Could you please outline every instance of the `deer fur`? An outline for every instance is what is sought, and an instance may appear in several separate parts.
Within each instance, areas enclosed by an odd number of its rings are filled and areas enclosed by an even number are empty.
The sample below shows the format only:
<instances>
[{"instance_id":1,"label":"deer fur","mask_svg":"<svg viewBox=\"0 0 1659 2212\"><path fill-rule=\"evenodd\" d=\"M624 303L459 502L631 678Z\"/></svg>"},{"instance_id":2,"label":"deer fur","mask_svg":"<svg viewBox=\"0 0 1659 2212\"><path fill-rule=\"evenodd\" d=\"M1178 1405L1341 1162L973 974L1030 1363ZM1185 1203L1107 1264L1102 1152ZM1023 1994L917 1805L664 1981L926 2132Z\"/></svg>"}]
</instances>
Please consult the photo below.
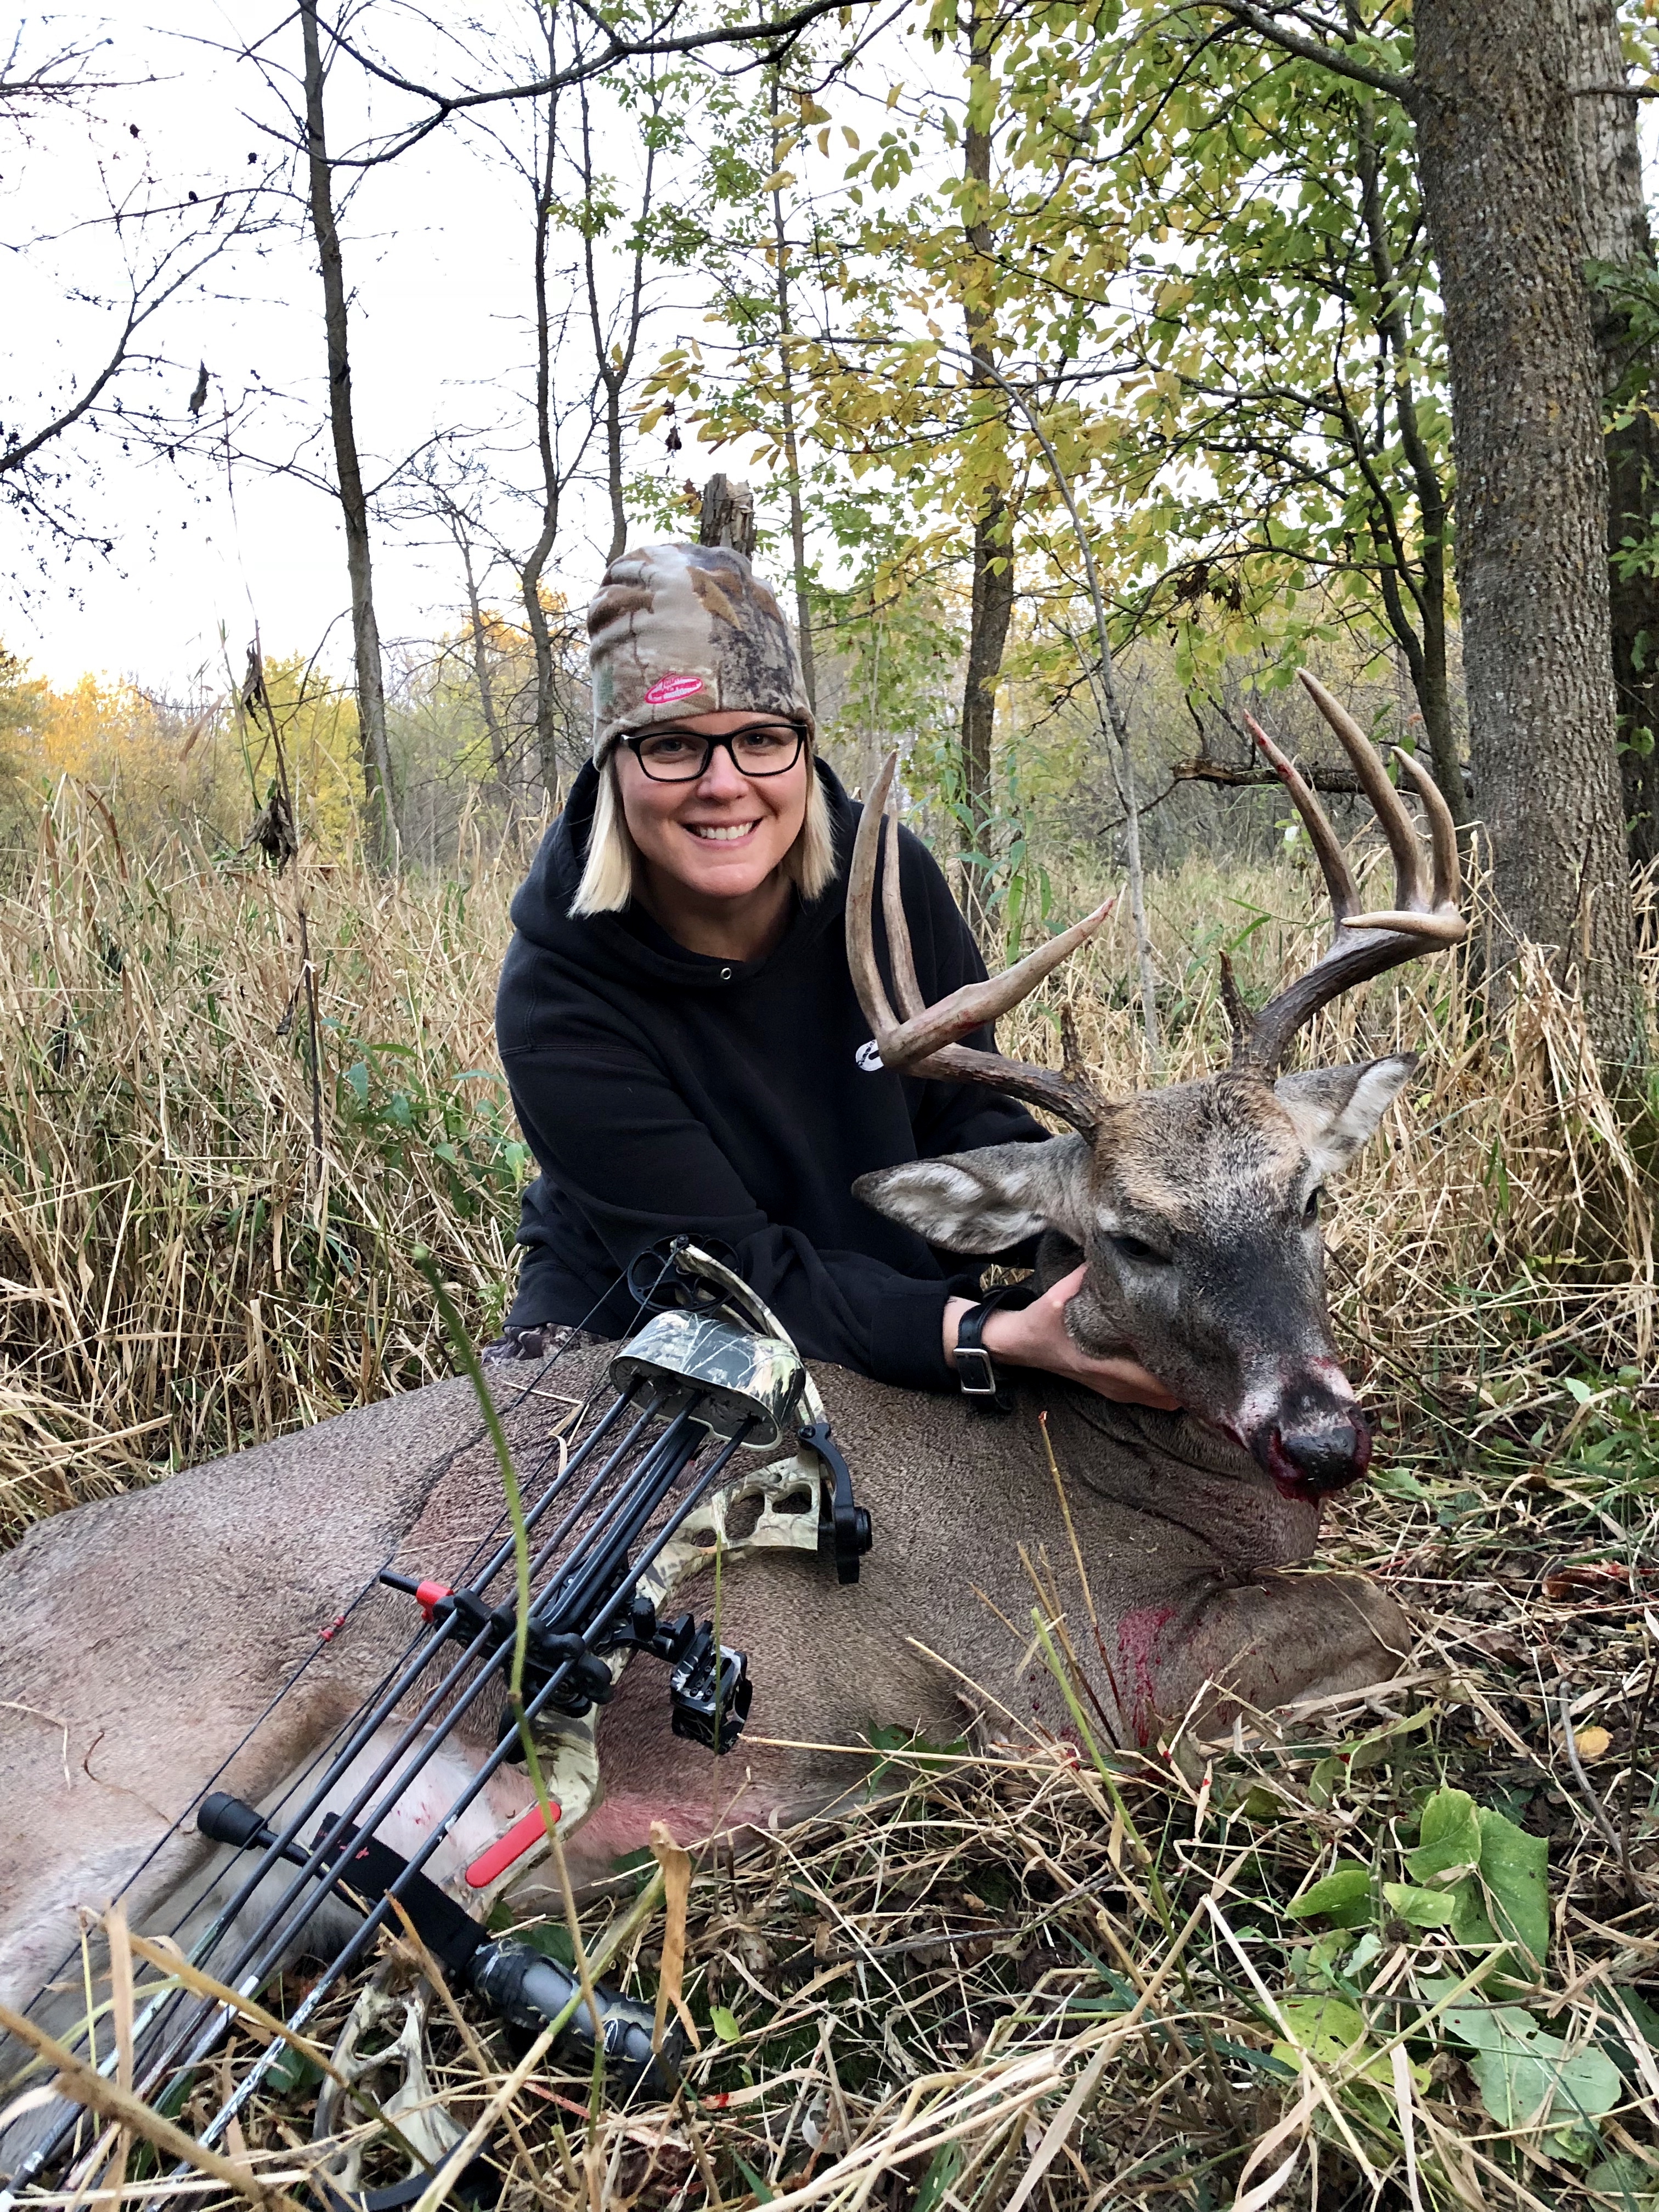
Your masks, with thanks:
<instances>
[{"instance_id":1,"label":"deer fur","mask_svg":"<svg viewBox=\"0 0 1659 2212\"><path fill-rule=\"evenodd\" d=\"M936 1741L1072 1732L1065 1706L1042 1669L1015 1672L1037 1595L1021 1554L1053 1581L1106 1733L1142 1745L1189 1712L1213 1727L1240 1703L1260 1709L1384 1680L1407 1650L1406 1624L1392 1602L1361 1577L1298 1573L1318 1534L1317 1502L1283 1496L1254 1457L1199 1419L1115 1406L1049 1379L1023 1386L1017 1411L1000 1420L824 1367L814 1373L877 1534L859 1586L843 1589L810 1556L756 1554L725 1580L721 1634L749 1652L757 1689L746 1737L723 1761L670 1735L663 1670L636 1659L600 1725L602 1799L566 1843L577 1878L590 1881L665 1820L682 1839L788 1823L824 1808L862 1781L872 1730L897 1725ZM319 1638L384 1564L425 1576L453 1573L500 1512L499 1475L466 1382L434 1385L38 1524L0 1564L9 1658L0 1717L0 2001L27 2004L75 1939L78 1911L100 1910L154 1850L127 1900L133 1926L166 1928L169 1902L210 1856L193 1833L168 1831L210 1776L253 1802L269 1801L364 1698L407 1641L410 1601L374 1589L318 1653ZM565 1407L527 1393L519 1373L493 1375L515 1449L527 1462ZM559 1392L577 1395L599 1376L608 1349L586 1346L553 1371ZM1036 1416L1044 1410L1098 1629L1091 1624ZM528 1788L509 1767L491 1785L488 1817L503 1825L530 1804ZM387 1835L402 1848L442 1810L459 1780ZM297 1686L258 1727L276 1688L313 1651ZM484 1747L458 1742L461 1765Z\"/></svg>"}]
</instances>

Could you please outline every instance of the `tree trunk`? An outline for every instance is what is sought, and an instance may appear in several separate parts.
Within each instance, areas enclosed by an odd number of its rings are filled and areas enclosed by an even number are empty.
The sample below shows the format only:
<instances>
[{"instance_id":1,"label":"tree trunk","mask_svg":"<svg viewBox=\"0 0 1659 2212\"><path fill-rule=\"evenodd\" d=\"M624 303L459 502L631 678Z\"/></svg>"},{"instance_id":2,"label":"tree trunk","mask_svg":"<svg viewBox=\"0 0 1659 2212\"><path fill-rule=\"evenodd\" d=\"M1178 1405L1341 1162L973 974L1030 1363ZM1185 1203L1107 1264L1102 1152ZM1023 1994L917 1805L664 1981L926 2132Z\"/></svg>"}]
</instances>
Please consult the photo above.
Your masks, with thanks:
<instances>
[{"instance_id":1,"label":"tree trunk","mask_svg":"<svg viewBox=\"0 0 1659 2212\"><path fill-rule=\"evenodd\" d=\"M607 349L599 301L594 250L596 229L592 213L594 178L586 85L582 83L580 92L584 201L587 217L583 228L585 279L598 382L603 389L607 489L611 517L611 537L606 563L618 560L626 550L628 535L624 495L623 451L623 403L642 328L646 234L653 204L656 143L654 134L647 134L640 220L635 232L629 310L623 337Z\"/></svg>"},{"instance_id":2,"label":"tree trunk","mask_svg":"<svg viewBox=\"0 0 1659 2212\"><path fill-rule=\"evenodd\" d=\"M495 698L482 606L473 563L471 543L458 529L458 540L462 556L469 613L475 675L486 732L494 781L501 804L510 807L512 797L507 749Z\"/></svg>"},{"instance_id":3,"label":"tree trunk","mask_svg":"<svg viewBox=\"0 0 1659 2212\"><path fill-rule=\"evenodd\" d=\"M1637 996L1612 683L1601 372L1583 283L1561 0L1510 0L1498 41L1487 0L1417 0L1415 105L1425 208L1439 268L1449 369L1459 509L1457 550L1472 758L1480 811L1491 838L1497 893L1509 928L1554 949L1561 974L1576 977L1597 1054L1609 1069L1633 1060L1643 1035Z\"/></svg>"},{"instance_id":4,"label":"tree trunk","mask_svg":"<svg viewBox=\"0 0 1659 2212\"><path fill-rule=\"evenodd\" d=\"M394 791L387 740L382 660L374 600L368 519L355 432L348 344L347 306L340 245L332 204L331 177L324 130L324 70L321 59L315 0L301 0L310 209L320 263L325 299L330 417L347 550L352 611L359 732L371 851L377 864L388 866L395 860L398 838Z\"/></svg>"},{"instance_id":5,"label":"tree trunk","mask_svg":"<svg viewBox=\"0 0 1659 2212\"><path fill-rule=\"evenodd\" d=\"M753 495L748 485L718 473L708 480L702 495L699 525L699 544L709 546L725 546L751 558L755 549L757 531Z\"/></svg>"},{"instance_id":6,"label":"tree trunk","mask_svg":"<svg viewBox=\"0 0 1659 2212\"><path fill-rule=\"evenodd\" d=\"M1358 144L1361 205L1373 278L1380 301L1379 332L1389 356L1394 415L1419 506L1421 548L1417 577L1412 577L1394 515L1376 534L1381 585L1389 622L1407 660L1429 746L1432 773L1456 823L1464 828L1471 818L1452 716L1447 653L1446 557L1449 531L1447 495L1422 430L1409 367L1411 335L1383 210L1379 161L1369 110L1360 107ZM1363 430L1356 419L1352 434L1363 441ZM1408 611L1401 593L1402 583L1413 605Z\"/></svg>"},{"instance_id":7,"label":"tree trunk","mask_svg":"<svg viewBox=\"0 0 1659 2212\"><path fill-rule=\"evenodd\" d=\"M807 701L816 716L816 676L810 600L806 580L805 530L789 340L793 335L787 268L787 246L781 188L772 194L775 238L776 295L778 309L783 449L787 465L799 649ZM780 168L779 70L771 72L769 92L774 173Z\"/></svg>"},{"instance_id":8,"label":"tree trunk","mask_svg":"<svg viewBox=\"0 0 1659 2212\"><path fill-rule=\"evenodd\" d=\"M538 763L550 809L556 810L562 803L562 781L556 746L557 720L553 645L540 581L557 536L562 486L554 452L547 266L556 137L556 93L548 94L542 171L536 182L532 273L537 356L535 399L536 441L543 482L543 510L541 528L520 572L520 584L536 668L535 723ZM550 76L552 72L553 14L548 15Z\"/></svg>"},{"instance_id":9,"label":"tree trunk","mask_svg":"<svg viewBox=\"0 0 1659 2212\"><path fill-rule=\"evenodd\" d=\"M1655 537L1659 495L1659 429L1650 411L1659 401L1652 362L1632 348L1626 301L1594 282L1590 292L1592 322L1601 362L1604 395L1623 403L1605 441L1608 479L1607 548L1609 557L1613 682L1617 698L1623 796L1630 858L1639 866L1659 857L1659 577L1643 572L1620 576L1619 555L1626 540L1646 545ZM1643 192L1636 99L1583 94L1571 100L1583 205L1584 252L1589 261L1629 273L1636 283L1650 283L1656 271L1654 250ZM1613 0L1569 0L1574 43L1570 82L1577 87L1622 85L1626 72Z\"/></svg>"},{"instance_id":10,"label":"tree trunk","mask_svg":"<svg viewBox=\"0 0 1659 2212\"><path fill-rule=\"evenodd\" d=\"M974 526L969 636L961 724L961 755L964 801L968 813L964 904L975 935L988 951L993 738L996 695L1014 600L1012 510L1002 493L993 487L981 502ZM963 229L971 259L964 280L963 308L970 365L969 385L977 393L1000 394L991 372L996 368L994 241L989 222L991 144L989 118L976 120L975 89L981 98L997 27L991 0L970 0L968 19L969 76L969 119L964 133Z\"/></svg>"}]
</instances>

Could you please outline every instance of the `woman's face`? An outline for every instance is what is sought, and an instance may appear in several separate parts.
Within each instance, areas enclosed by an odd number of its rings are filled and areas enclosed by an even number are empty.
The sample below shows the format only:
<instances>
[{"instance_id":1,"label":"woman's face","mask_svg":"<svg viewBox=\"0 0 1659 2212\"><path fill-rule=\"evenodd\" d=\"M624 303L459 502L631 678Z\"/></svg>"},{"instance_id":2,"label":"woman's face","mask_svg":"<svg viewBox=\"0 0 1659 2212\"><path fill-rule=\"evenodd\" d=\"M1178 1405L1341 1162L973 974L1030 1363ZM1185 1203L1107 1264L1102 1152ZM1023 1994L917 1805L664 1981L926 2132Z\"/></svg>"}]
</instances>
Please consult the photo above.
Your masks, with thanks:
<instances>
[{"instance_id":1,"label":"woman's face","mask_svg":"<svg viewBox=\"0 0 1659 2212\"><path fill-rule=\"evenodd\" d=\"M772 875L796 841L803 827L812 769L810 749L804 747L793 767L781 774L751 779L740 773L726 747L712 747L705 773L694 781L662 782L648 777L629 745L620 744L614 755L619 793L628 829L643 860L695 896L717 901L740 899L754 892ZM756 712L730 711L684 718L672 726L696 734L715 736L765 726L793 736L793 725Z\"/></svg>"}]
</instances>

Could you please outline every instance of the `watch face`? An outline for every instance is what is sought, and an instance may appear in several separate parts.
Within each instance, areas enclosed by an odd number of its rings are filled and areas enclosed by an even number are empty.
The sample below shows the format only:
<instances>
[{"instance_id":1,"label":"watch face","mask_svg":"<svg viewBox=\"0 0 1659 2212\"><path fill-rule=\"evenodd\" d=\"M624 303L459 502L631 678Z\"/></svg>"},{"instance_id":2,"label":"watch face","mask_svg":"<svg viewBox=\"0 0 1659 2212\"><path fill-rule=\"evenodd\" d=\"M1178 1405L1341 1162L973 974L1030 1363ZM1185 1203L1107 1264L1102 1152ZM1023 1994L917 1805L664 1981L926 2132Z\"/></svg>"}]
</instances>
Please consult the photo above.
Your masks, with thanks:
<instances>
[{"instance_id":1,"label":"watch face","mask_svg":"<svg viewBox=\"0 0 1659 2212\"><path fill-rule=\"evenodd\" d=\"M964 1395L974 1396L994 1396L997 1389L995 1373L990 1354L982 1346L963 1346L959 1342L955 1353L956 1370L960 1389Z\"/></svg>"}]
</instances>

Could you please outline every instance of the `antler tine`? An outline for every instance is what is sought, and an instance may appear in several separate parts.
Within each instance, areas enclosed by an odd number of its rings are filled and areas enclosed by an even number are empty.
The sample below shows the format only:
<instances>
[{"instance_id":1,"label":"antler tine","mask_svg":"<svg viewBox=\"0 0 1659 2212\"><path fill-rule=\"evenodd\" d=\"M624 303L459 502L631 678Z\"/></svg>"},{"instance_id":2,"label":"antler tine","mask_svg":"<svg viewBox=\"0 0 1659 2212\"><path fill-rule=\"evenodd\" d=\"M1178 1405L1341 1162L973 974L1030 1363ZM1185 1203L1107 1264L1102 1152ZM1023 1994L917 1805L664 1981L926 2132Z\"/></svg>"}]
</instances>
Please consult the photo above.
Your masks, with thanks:
<instances>
[{"instance_id":1,"label":"antler tine","mask_svg":"<svg viewBox=\"0 0 1659 2212\"><path fill-rule=\"evenodd\" d=\"M1351 714L1305 669L1297 672L1300 681L1346 751L1383 830L1395 865L1395 908L1408 911L1422 904L1425 896L1419 844L1414 825L1372 744Z\"/></svg>"},{"instance_id":2,"label":"antler tine","mask_svg":"<svg viewBox=\"0 0 1659 2212\"><path fill-rule=\"evenodd\" d=\"M960 1044L957 1040L1012 1009L1098 927L1110 911L1111 901L1001 974L958 988L933 1007L926 1006L919 986L901 894L896 827L885 814L899 757L888 757L860 816L849 873L846 921L848 963L856 994L885 1066L924 1078L977 1082L1012 1093L1060 1115L1085 1133L1091 1136L1106 1109L1079 1070L1053 1071ZM894 981L904 1018L896 1018L876 960L872 926L877 855L884 850L883 908Z\"/></svg>"},{"instance_id":3,"label":"antler tine","mask_svg":"<svg viewBox=\"0 0 1659 2212\"><path fill-rule=\"evenodd\" d=\"M921 1017L926 1010L915 971L910 933L902 906L897 825L893 815L884 813L882 885L883 911L894 982L902 1015L908 1021Z\"/></svg>"},{"instance_id":4,"label":"antler tine","mask_svg":"<svg viewBox=\"0 0 1659 2212\"><path fill-rule=\"evenodd\" d=\"M1353 987L1422 953L1456 944L1467 937L1468 926L1460 910L1461 871L1452 817L1443 798L1420 763L1396 748L1396 754L1425 808L1433 861L1433 893L1425 887L1421 843L1410 815L1359 725L1310 677L1301 671L1304 684L1345 748L1386 835L1395 860L1396 908L1372 913L1355 912L1359 903L1346 858L1317 800L1292 763L1252 722L1250 732L1286 786L1310 833L1331 892L1336 927L1327 952L1241 1029L1230 998L1228 1009L1234 1030L1233 1066L1269 1078L1277 1070L1293 1035L1322 1007Z\"/></svg>"},{"instance_id":5,"label":"antler tine","mask_svg":"<svg viewBox=\"0 0 1659 2212\"><path fill-rule=\"evenodd\" d=\"M1294 764L1253 718L1245 715L1246 729L1287 788L1308 831L1328 890L1335 921L1340 925L1359 906L1358 896L1341 846L1316 797Z\"/></svg>"},{"instance_id":6,"label":"antler tine","mask_svg":"<svg viewBox=\"0 0 1659 2212\"><path fill-rule=\"evenodd\" d=\"M871 1024L873 1037L884 1053L886 1038L896 1034L898 1028L875 958L872 916L875 871L887 800L899 758L896 750L888 757L861 813L850 866L846 911L847 947L849 968L860 1006Z\"/></svg>"},{"instance_id":7,"label":"antler tine","mask_svg":"<svg viewBox=\"0 0 1659 2212\"><path fill-rule=\"evenodd\" d=\"M1424 806L1430 823L1433 870L1432 905L1437 908L1462 907L1461 860L1456 840L1456 826L1447 801L1431 775L1413 755L1395 746L1394 755L1401 769L1408 775Z\"/></svg>"}]
</instances>

